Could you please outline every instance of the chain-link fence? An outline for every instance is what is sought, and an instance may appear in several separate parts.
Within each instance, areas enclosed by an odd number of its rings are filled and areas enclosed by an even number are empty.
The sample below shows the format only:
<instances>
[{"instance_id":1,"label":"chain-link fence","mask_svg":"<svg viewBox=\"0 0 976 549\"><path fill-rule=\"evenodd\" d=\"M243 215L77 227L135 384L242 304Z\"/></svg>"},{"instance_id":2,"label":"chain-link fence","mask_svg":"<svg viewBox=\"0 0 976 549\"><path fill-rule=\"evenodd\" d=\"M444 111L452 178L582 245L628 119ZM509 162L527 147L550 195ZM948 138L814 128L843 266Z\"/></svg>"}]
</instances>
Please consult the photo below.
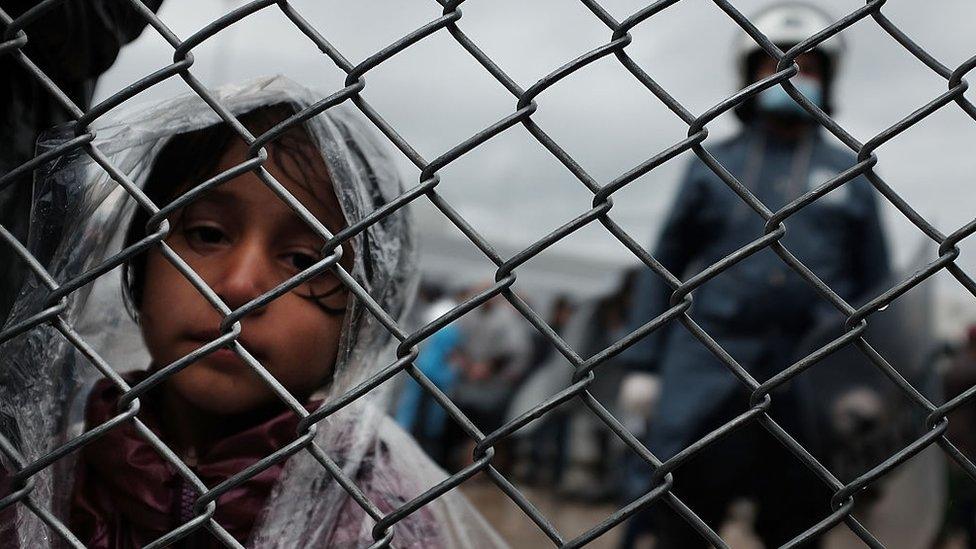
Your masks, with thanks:
<instances>
[{"instance_id":1,"label":"chain-link fence","mask_svg":"<svg viewBox=\"0 0 976 549\"><path fill-rule=\"evenodd\" d=\"M885 0L873 0L784 53L727 0L713 2L779 64L776 73L742 89L701 113L690 112L629 56L630 31L679 1L660 0L619 21L595 0L582 0L597 25L606 26L607 42L545 75L527 89L520 86L463 31L462 1L439 0L444 14L356 64L350 61L285 0L257 0L235 9L189 37L181 39L142 1L128 0L133 14L143 20L173 48L173 62L137 81L87 110L80 107L30 56L30 24L42 25L46 14L62 5L62 0L43 0L15 18L0 10L4 30L0 55L16 64L73 118L74 139L17 166L0 177L0 190L24 182L24 175L57 157L79 151L91 157L152 216L161 211L92 143L95 136L89 126L105 113L166 79L181 78L251 145L252 158L240 166L256 171L265 160L260 149L291 126L341 103L353 103L421 172L418 184L328 240L327 251L414 201L429 201L497 266L494 283L431 323L411 333L404 330L334 260L328 262L353 293L399 342L396 361L337 401L309 413L264 371L257 372L285 402L293 405L306 435L311 427L404 370L438 401L476 444L471 464L393 511L384 514L336 467L322 472L336 477L361 507L376 520L375 546L396 545L396 523L481 472L522 510L556 546L584 546L653 503L664 501L715 547L727 544L671 490L683 464L717 441L750 424L760 424L824 483L833 494L830 510L809 518L809 530L797 533L790 545L798 545L843 522L870 547L881 544L852 514L857 494L930 446L938 445L975 480L976 468L945 436L948 414L976 395L976 386L944 404L933 403L891 366L862 336L873 314L944 269L976 296L976 283L955 264L961 241L976 231L976 220L945 236L912 208L876 172L875 149L942 108L959 108L976 121L976 107L963 96L968 86L963 77L976 66L976 56L955 68L944 66L884 16ZM751 394L751 408L662 463L588 391L602 365L650 333L680 322L717 357ZM650 490L574 539L566 539L517 487L493 465L496 445L538 417L575 398L582 403L654 471ZM574 365L573 384L493 432L483 433L413 363L417 347L434 333L498 295L508 301ZM583 227L598 223L674 289L670 307L662 314L588 359L581 357L512 289L520 266ZM771 393L829 355L853 345L927 417L924 434L845 484L770 416ZM844 334L767 380L757 380L688 315L696 288L762 249L772 250L847 319ZM511 257L502 257L438 192L441 170L487 140L520 124L593 195L592 208ZM853 307L819 279L781 243L791 216L838 187L862 175L901 213L938 245L938 258L860 307ZM193 48L261 10L278 10L346 76L345 86L263 135L250 135L193 74ZM615 192L688 150L694 153L765 221L765 228L752 242L685 281L665 269L643 246L609 217ZM517 100L514 111L434 159L423 158L363 96L370 70L436 33L447 33ZM549 87L598 60L611 57L687 126L687 137L605 183L592 177L531 118ZM789 81L797 73L796 58L860 21L873 22L947 83L947 91L862 144L804 96ZM773 212L704 149L709 123L766 89L781 85L812 117L858 156L856 165ZM123 422L142 423L136 416L138 397L175 370L177 363L135 387L128 387L104 360L92 355L92 362L123 389L128 408L110 422L76 437L43 457L26 463L13 441L0 437L0 450L14 467L12 492L0 495L0 510L12 506L36 515L68 543L81 545L55 513L32 502L33 476ZM65 298L166 236L164 231L155 232L148 243L134 245L71 280L56 283L7 227L0 226L0 236L25 268L51 290L46 308L2 330L0 342L7 342L43 325L53 327L84 353L92 354L73 327L64 320ZM212 519L218 496L298 451L315 451L311 436L300 436L298 442L267 456L214 489L207 487L156 439L150 442L199 489L198 516L151 544L158 548L205 527L228 546L240 546ZM237 338L241 317L275 298L267 294L234 311L223 306L225 333ZM176 261L173 265L192 280L189 267ZM217 179L228 180L234 173L230 170Z\"/></svg>"}]
</instances>

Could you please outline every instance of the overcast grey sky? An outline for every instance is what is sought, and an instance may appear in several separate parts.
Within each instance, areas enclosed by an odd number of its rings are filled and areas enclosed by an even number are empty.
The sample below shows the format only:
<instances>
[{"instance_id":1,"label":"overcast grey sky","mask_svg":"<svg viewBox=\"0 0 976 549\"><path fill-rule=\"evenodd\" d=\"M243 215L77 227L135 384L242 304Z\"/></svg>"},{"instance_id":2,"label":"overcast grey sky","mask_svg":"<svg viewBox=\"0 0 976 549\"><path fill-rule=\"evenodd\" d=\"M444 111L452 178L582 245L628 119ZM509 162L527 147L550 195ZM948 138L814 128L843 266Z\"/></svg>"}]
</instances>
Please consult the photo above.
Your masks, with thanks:
<instances>
[{"instance_id":1,"label":"overcast grey sky","mask_svg":"<svg viewBox=\"0 0 976 549\"><path fill-rule=\"evenodd\" d=\"M429 160L514 110L516 100L443 30L369 72L364 96ZM479 231L498 244L524 245L588 209L593 196L518 125L442 170L441 191ZM602 184L685 137L687 128L610 56L574 74L536 98L540 108L532 118ZM471 0L463 5L460 27L524 88L564 63L610 40L610 31L579 2L564 0ZM690 111L699 114L729 94L736 85L731 44L739 28L717 7L707 0L684 0L633 29L628 53ZM971 220L976 212L973 176L976 171L976 122L951 105L879 149L879 173L919 211L947 233ZM849 47L838 85L838 121L862 142L945 91L947 85L868 19L842 33ZM228 29L195 49L193 73L210 86L278 73L330 92L340 89L344 75L273 6ZM291 3L352 62L358 62L401 36L440 15L440 6L432 0L305 0ZM976 5L970 0L890 0L883 8L888 17L945 64L954 68L976 52ZM612 216L642 242L650 242L688 156L679 157L618 192ZM100 98L171 61L172 49L150 29L123 53L98 86ZM159 16L183 39L241 2L222 0L165 3ZM623 264L634 260L596 224L555 247L557 252L602 257ZM884 211L897 261L905 261L920 241L920 233L891 207ZM177 77L133 100L154 99L188 91ZM630 0L606 0L602 4L621 20L644 4ZM817 2L838 17L862 6L863 1L833 0ZM729 114L710 124L710 141L734 131L736 120ZM976 274L976 245L963 246L963 265ZM764 0L740 0L734 4L747 15L770 3ZM441 230L429 208L419 208L427 233ZM946 281L941 289L959 295L959 286Z\"/></svg>"}]
</instances>

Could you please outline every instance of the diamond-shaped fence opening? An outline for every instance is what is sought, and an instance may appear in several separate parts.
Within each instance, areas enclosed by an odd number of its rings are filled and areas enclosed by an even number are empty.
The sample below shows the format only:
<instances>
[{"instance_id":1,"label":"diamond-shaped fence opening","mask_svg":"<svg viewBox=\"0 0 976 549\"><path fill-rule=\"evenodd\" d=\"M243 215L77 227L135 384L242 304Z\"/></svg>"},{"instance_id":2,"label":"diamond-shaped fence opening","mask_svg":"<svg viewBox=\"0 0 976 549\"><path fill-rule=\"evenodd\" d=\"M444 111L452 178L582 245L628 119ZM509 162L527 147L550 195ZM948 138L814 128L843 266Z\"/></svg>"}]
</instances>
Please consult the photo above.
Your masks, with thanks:
<instances>
[{"instance_id":1,"label":"diamond-shaped fence opening","mask_svg":"<svg viewBox=\"0 0 976 549\"><path fill-rule=\"evenodd\" d=\"M945 403L874 349L868 331L883 310L909 299L914 289L944 271L976 296L976 282L956 263L960 244L976 230L976 220L943 234L883 180L874 151L941 109L955 109L976 121L976 106L964 95L976 56L957 66L945 66L884 16L885 0L870 0L788 51L782 51L728 0L713 0L714 7L779 62L778 72L697 112L689 110L630 55L631 33L680 0L657 2L621 18L594 0L581 0L606 41L523 86L464 32L463 2L443 0L425 23L362 58L350 59L290 1L260 0L242 4L189 36L178 36L155 13L158 1L81 2L46 0L29 7L11 1L0 6L0 62L25 97L42 94L64 113L35 121L35 131L63 122L69 136L53 149L37 148L4 130L4 147L15 152L3 160L0 193L29 195L32 171L63 158L88 157L107 185L150 217L145 238L65 279L54 280L46 269L51 257L31 254L26 241L26 211L12 211L0 226L5 274L15 289L27 277L50 293L35 310L18 310L0 332L0 345L42 334L71 352L74 359L110 382L120 394L120 406L107 420L40 453L23 447L11 425L36 423L38 430L53 429L55 418L17 417L17 407L0 402L0 453L7 475L0 497L0 518L11 511L40 520L57 543L81 546L60 510L47 507L45 472L69 463L72 455L116 429L131 428L184 479L188 492L186 520L148 543L158 548L205 528L226 547L241 545L217 520L222 495L300 453L312 455L322 478L338 484L371 522L373 546L398 546L398 525L479 473L489 478L555 546L581 547L651 507L667 506L704 541L725 548L717 529L681 498L682 474L716 447L738 437L759 436L778 454L802 464L829 496L831 505L805 517L807 530L792 532L790 546L802 544L843 523L868 546L882 545L854 514L861 494L927 449L937 446L970 477L976 479L976 466L947 438L948 416L976 394L973 387ZM201 353L229 345L268 388L298 417L297 433L218 485L208 485L140 419L140 397L199 358L200 351L183 356L133 385L116 373L111 358L99 356L87 339L98 337L97 326L73 326L72 307L91 291L91 286L146 249L155 249L212 304L224 321ZM163 242L169 230L164 214L195 201L202 192L243 173L254 174L325 241L328 256L254 299L230 307L191 266ZM241 321L322 271L333 273L367 317L399 343L395 352L375 374L322 407L307 409L239 342ZM405 372L474 446L468 465L437 484L416 487L393 504L372 501L335 457L316 443L316 430L329 428L330 418ZM497 467L497 449L533 421L566 406L578 406L609 431L645 471L647 483L641 493L574 538L563 532ZM478 425L415 364L418 347L454 321L461 322L502 299L563 356L572 373L560 391L499 424ZM162 211L96 143L99 131L91 129L104 114L162 83L180 79L248 144L247 159L209 179ZM592 392L608 363L644 340L680 324L679 332L736 383L744 404L738 414L662 461ZM333 235L266 169L266 146L302 121L343 104L358 110L420 174L402 193L377 201L361 220ZM548 324L530 297L518 293L518 270L582 230L603 230L671 291L670 299L645 323L597 350L574 349ZM405 329L393 311L384 310L382 296L356 281L335 251L415 202L449 222L495 271L483 273L491 281L437 318ZM862 175L884 200L927 237L935 253L922 267L855 307L819 277L822 273L789 251L790 219ZM346 74L344 82L278 127L253 136L195 75L194 49L258 13L286 19L296 34L321 53L323 66ZM441 171L515 125L562 167L563 184L591 197L591 204L515 253L502 253L440 193ZM693 155L728 187L729 199L756 221L756 235L691 277L670 271L612 217L615 195L673 159ZM794 87L797 57L855 25L875 25L946 84L946 90L862 143ZM724 166L709 146L708 125L763 91L781 85L821 127L855 154L858 162L845 172L829 174L787 205L767 205ZM441 47L456 47L510 95L511 109L435 156L425 157L367 99L371 71L436 35ZM711 281L744 269L759 255L777 256L788 276L799 277L843 323L843 329L824 335L805 357L774 372L752 373L747 353L722 347L709 322L695 314L694 296ZM611 179L593 178L533 116L552 89L611 61L659 108L664 107L685 125L685 136L633 166L617 166ZM839 353L853 354L902 401L899 417L890 418L892 436L872 444L860 463L821 460L778 419L777 396ZM98 104L91 104L91 92L64 75L78 69L44 55L52 20L85 16L93 24L117 24L136 31L116 36L115 48L136 37L143 25L171 45L172 63L142 75ZM59 391L58 379L21 379L15 381ZM44 235L30 249L43 251Z\"/></svg>"}]
</instances>

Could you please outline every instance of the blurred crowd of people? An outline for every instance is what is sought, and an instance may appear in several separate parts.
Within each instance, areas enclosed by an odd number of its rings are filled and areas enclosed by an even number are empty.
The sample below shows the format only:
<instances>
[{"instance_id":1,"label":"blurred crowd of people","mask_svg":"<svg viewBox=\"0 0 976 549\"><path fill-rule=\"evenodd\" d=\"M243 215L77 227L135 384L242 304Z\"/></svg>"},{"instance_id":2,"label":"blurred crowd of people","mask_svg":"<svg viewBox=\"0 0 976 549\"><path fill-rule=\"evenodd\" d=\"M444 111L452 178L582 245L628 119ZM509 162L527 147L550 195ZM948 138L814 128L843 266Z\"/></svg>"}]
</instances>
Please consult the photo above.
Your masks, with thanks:
<instances>
[{"instance_id":1,"label":"blurred crowd of people","mask_svg":"<svg viewBox=\"0 0 976 549\"><path fill-rule=\"evenodd\" d=\"M433 334L422 343L415 366L485 434L490 433L571 384L574 370L570 362L503 297L494 297ZM613 499L618 493L618 463L623 444L576 398L551 410L498 445L499 462L523 483L552 485L565 495L591 501ZM637 271L627 271L609 294L589 299L577 299L565 294L556 295L548 304L546 323L584 359L601 351L626 334L628 311ZM399 423L418 440L427 453L448 470L456 470L470 462L474 443L429 391L410 378L401 383L394 413ZM423 283L410 323L414 329L427 325L486 288L478 285L454 290L432 282ZM612 359L600 365L600 374L588 388L591 395L618 417L637 417L643 422L643 415L620 408L629 398L620 391L626 371L623 365ZM628 400L643 401L646 391L638 390L639 397ZM639 426L632 421L628 427L635 429ZM641 405L629 404L631 411Z\"/></svg>"}]
</instances>

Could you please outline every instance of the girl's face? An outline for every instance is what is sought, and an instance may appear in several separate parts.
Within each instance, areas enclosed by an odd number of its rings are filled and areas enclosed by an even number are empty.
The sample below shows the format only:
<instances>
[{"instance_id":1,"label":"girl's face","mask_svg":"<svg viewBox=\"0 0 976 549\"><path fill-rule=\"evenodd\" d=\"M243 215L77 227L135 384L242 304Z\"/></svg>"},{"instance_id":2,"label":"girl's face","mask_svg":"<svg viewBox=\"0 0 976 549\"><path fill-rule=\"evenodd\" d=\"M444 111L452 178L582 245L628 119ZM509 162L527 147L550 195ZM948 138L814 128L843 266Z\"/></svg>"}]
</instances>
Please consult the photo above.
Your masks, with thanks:
<instances>
[{"instance_id":1,"label":"girl's face","mask_svg":"<svg viewBox=\"0 0 976 549\"><path fill-rule=\"evenodd\" d=\"M318 261L323 241L251 171L205 194L170 217L172 230L166 242L232 310L237 309ZM243 318L239 342L290 392L302 400L327 382L334 366L348 291L328 269L313 280L292 290ZM139 312L142 332L155 365L165 366L218 337L221 316L202 295L156 248L146 257L145 280ZM203 358L166 380L167 388L201 410L216 414L231 414L249 411L278 399L254 371L230 349L222 349ZM329 181L314 181L305 184L288 177L287 173L327 173L323 164L313 170L308 166L280 166L271 154L264 167L325 226L336 233L345 223ZM245 146L238 142L228 148L218 164L218 173L246 160ZM307 155L322 163L320 155Z\"/></svg>"}]
</instances>

